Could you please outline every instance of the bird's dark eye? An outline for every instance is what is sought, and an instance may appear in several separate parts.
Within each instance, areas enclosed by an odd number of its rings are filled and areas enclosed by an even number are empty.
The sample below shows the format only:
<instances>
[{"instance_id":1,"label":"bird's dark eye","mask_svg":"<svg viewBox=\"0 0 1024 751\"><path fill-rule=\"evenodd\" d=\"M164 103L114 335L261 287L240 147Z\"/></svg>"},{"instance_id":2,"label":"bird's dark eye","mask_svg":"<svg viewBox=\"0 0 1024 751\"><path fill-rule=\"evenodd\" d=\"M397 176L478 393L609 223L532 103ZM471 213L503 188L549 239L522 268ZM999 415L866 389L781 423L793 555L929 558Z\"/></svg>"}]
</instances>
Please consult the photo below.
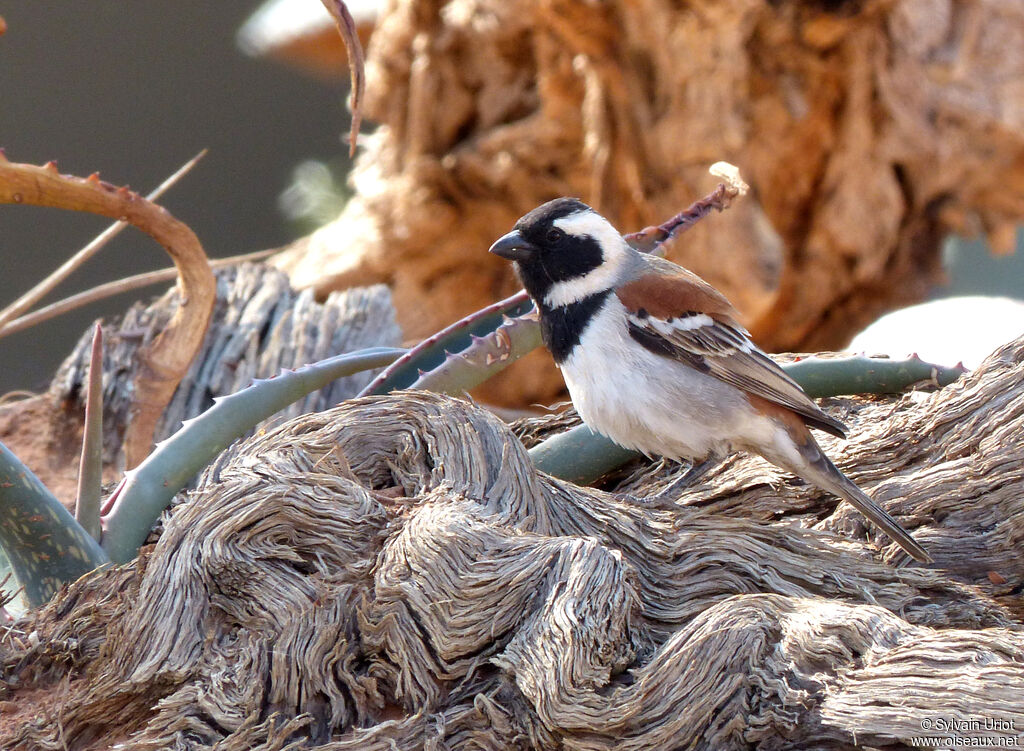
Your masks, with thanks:
<instances>
[{"instance_id":1,"label":"bird's dark eye","mask_svg":"<svg viewBox=\"0 0 1024 751\"><path fill-rule=\"evenodd\" d=\"M546 240L551 243L558 243L564 236L564 232L557 228L552 228L547 231L546 236Z\"/></svg>"}]
</instances>

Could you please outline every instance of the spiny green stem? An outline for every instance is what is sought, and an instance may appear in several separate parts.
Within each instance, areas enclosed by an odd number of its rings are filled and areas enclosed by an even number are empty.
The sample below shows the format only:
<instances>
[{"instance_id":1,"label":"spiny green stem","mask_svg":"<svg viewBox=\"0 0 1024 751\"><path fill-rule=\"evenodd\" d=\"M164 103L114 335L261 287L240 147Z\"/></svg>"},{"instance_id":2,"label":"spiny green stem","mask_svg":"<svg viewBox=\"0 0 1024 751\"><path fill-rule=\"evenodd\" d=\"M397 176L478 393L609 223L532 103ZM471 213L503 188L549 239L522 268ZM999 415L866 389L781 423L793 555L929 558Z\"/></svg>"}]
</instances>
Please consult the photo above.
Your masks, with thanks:
<instances>
[{"instance_id":1,"label":"spiny green stem","mask_svg":"<svg viewBox=\"0 0 1024 751\"><path fill-rule=\"evenodd\" d=\"M473 337L492 333L509 317L515 317L531 311L533 304L524 290L505 299L477 311L457 321L421 342L396 361L369 384L359 395L385 394L393 390L409 387L420 378L422 372L429 372L445 362L449 353L464 350L473 344Z\"/></svg>"},{"instance_id":2,"label":"spiny green stem","mask_svg":"<svg viewBox=\"0 0 1024 751\"><path fill-rule=\"evenodd\" d=\"M806 357L783 365L789 375L797 381L808 395L815 398L847 394L874 394L897 393L918 382L931 382L939 386L947 386L967 371L961 363L954 367L939 366L923 361L916 354L901 360L868 357L863 355L838 358Z\"/></svg>"},{"instance_id":3,"label":"spiny green stem","mask_svg":"<svg viewBox=\"0 0 1024 751\"><path fill-rule=\"evenodd\" d=\"M620 446L604 436L592 431L585 425L579 425L569 430L551 437L530 449L528 453L537 469L550 475L580 485L587 485L638 457L638 453Z\"/></svg>"},{"instance_id":4,"label":"spiny green stem","mask_svg":"<svg viewBox=\"0 0 1024 751\"><path fill-rule=\"evenodd\" d=\"M440 393L459 394L472 389L503 370L512 362L524 356L541 345L541 331L535 317L528 314L514 318L506 318L497 329L484 337L473 336L470 346L460 353L448 354L444 362L432 370L423 374L412 384L411 388L434 391Z\"/></svg>"}]
</instances>

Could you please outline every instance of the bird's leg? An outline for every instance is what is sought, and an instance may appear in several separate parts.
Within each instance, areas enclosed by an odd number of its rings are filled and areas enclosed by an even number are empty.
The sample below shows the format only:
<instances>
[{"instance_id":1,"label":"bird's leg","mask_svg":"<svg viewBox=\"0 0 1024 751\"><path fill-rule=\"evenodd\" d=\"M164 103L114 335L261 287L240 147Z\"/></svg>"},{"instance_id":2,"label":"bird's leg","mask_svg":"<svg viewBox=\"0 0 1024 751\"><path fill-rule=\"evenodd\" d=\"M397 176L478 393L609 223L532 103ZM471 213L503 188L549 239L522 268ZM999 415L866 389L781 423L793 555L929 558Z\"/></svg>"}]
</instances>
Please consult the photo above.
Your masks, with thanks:
<instances>
[{"instance_id":1,"label":"bird's leg","mask_svg":"<svg viewBox=\"0 0 1024 751\"><path fill-rule=\"evenodd\" d=\"M719 461L720 457L713 453L704 459L692 463L688 470L671 481L668 486L649 499L652 504L659 505L675 501L677 496L680 491L694 484L700 479Z\"/></svg>"}]
</instances>

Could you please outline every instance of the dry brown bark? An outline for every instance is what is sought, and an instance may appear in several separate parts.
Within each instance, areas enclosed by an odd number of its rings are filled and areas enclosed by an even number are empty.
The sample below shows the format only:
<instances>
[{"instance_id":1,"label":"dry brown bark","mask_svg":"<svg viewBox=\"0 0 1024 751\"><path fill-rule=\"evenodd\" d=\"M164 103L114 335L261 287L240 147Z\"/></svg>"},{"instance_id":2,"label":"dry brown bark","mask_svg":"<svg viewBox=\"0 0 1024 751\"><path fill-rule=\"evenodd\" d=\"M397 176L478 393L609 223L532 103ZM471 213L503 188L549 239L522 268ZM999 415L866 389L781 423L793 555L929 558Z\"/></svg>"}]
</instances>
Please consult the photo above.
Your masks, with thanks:
<instances>
[{"instance_id":1,"label":"dry brown bark","mask_svg":"<svg viewBox=\"0 0 1024 751\"><path fill-rule=\"evenodd\" d=\"M354 197L338 220L292 247L279 261L297 284L325 291L374 282L390 283L405 336L417 339L514 290L510 269L485 251L524 212L557 195L581 195L626 232L666 219L714 186L705 169L720 158L737 164L755 191L725 215L704 222L668 253L712 282L736 303L759 343L772 350L809 351L837 348L882 311L921 299L938 278L940 240L951 230L986 232L997 249L1009 250L1024 209L1024 111L1019 106L1024 66L1024 11L1019 4L982 0L850 0L843 2L751 0L610 0L392 0L383 10L368 53L368 117L382 124L356 162ZM548 400L563 387L549 362L536 355L483 393L489 398L517 404Z\"/></svg>"},{"instance_id":2,"label":"dry brown bark","mask_svg":"<svg viewBox=\"0 0 1024 751\"><path fill-rule=\"evenodd\" d=\"M157 422L154 439L160 441L174 433L185 419L194 418L212 405L214 397L232 394L251 384L254 379L274 377L284 368L294 368L345 352L373 346L396 346L400 337L388 291L381 287L356 289L332 295L321 304L308 292L293 291L283 273L262 264L245 264L216 272L216 298L212 322L191 364ZM0 405L0 438L65 504L74 505L91 335L90 328L58 370L48 390L32 398ZM133 384L141 363L140 353L165 328L178 306L178 296L172 289L157 300L134 305L122 315L104 322L104 464L108 481L119 480L125 467L123 443L135 395ZM365 373L341 379L273 416L268 423L333 405L358 393L372 375Z\"/></svg>"},{"instance_id":3,"label":"dry brown bark","mask_svg":"<svg viewBox=\"0 0 1024 751\"><path fill-rule=\"evenodd\" d=\"M671 509L643 503L665 481L665 468L643 466L612 495L537 475L515 433L491 414L462 401L421 392L354 400L322 413L303 415L244 443L171 513L159 542L134 565L97 572L76 583L47 607L0 635L0 748L97 749L128 738L132 749L617 749L829 749L905 747L927 720L985 715L1024 725L1024 558L1024 474L1024 338L995 353L979 370L941 391L867 401L834 400L828 407L851 424L853 440L827 446L840 465L913 531L935 556L934 567L896 567L898 549L875 550L868 531L832 498L783 478L758 459L728 459ZM548 429L535 420L515 427L528 444Z\"/></svg>"}]
</instances>

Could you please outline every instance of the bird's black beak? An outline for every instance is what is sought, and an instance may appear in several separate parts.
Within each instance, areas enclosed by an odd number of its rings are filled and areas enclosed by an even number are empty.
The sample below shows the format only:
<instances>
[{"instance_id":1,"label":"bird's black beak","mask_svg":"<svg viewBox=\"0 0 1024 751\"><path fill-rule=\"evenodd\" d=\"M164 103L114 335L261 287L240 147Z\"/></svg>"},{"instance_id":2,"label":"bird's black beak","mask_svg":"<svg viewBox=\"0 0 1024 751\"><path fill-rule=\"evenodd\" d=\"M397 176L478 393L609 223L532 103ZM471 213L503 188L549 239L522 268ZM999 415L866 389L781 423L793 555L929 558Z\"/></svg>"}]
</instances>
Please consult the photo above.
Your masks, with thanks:
<instances>
[{"instance_id":1,"label":"bird's black beak","mask_svg":"<svg viewBox=\"0 0 1024 751\"><path fill-rule=\"evenodd\" d=\"M523 237L518 230L513 230L499 239L490 247L489 252L509 260L522 262L531 259L538 249Z\"/></svg>"}]
</instances>

